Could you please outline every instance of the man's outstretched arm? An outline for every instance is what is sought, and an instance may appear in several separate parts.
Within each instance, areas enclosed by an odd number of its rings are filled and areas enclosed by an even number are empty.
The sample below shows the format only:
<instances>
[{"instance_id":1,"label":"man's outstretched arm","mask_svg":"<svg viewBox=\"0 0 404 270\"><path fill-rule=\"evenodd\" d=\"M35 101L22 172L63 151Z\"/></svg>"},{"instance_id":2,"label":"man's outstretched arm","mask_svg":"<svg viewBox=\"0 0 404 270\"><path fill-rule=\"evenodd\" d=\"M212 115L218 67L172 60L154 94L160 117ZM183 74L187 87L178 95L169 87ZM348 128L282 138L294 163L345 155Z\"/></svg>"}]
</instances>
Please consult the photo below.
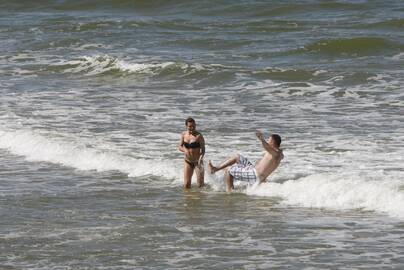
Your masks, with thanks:
<instances>
[{"instance_id":1,"label":"man's outstretched arm","mask_svg":"<svg viewBox=\"0 0 404 270\"><path fill-rule=\"evenodd\" d=\"M257 138L260 140L265 150L269 153L274 156L278 156L279 154L279 152L274 149L274 148L269 145L267 141L265 141L263 133L261 131L257 130L256 133Z\"/></svg>"}]
</instances>

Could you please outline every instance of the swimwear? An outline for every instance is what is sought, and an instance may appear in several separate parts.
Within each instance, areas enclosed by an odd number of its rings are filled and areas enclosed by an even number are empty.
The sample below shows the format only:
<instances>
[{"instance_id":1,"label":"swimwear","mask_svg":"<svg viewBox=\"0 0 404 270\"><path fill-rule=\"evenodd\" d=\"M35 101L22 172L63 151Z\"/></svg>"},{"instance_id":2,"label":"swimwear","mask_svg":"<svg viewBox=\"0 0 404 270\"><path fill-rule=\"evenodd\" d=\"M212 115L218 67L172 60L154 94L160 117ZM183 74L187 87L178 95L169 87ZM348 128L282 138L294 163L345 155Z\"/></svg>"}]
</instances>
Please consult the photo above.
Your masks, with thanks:
<instances>
[{"instance_id":1,"label":"swimwear","mask_svg":"<svg viewBox=\"0 0 404 270\"><path fill-rule=\"evenodd\" d=\"M199 142L193 141L195 142L188 143L184 142L184 147L188 149L194 149L199 148L201 147Z\"/></svg>"},{"instance_id":2,"label":"swimwear","mask_svg":"<svg viewBox=\"0 0 404 270\"><path fill-rule=\"evenodd\" d=\"M235 164L229 169L229 174L232 175L235 181L242 181L247 182L252 185L253 184L259 180L255 167L248 159L241 155L239 155L239 161Z\"/></svg>"},{"instance_id":3,"label":"swimwear","mask_svg":"<svg viewBox=\"0 0 404 270\"><path fill-rule=\"evenodd\" d=\"M198 161L191 162L191 161L184 159L185 162L190 165L192 169L193 169L198 166Z\"/></svg>"}]
</instances>

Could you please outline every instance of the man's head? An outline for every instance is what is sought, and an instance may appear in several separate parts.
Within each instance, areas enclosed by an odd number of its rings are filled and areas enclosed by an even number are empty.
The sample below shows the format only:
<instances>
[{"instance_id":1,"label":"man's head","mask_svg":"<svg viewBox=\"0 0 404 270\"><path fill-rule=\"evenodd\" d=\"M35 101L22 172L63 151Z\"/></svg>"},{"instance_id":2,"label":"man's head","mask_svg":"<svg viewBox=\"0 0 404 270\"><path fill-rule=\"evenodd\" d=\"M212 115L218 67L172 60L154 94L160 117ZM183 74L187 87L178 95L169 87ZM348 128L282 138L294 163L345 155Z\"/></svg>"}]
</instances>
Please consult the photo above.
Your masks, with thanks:
<instances>
[{"instance_id":1,"label":"man's head","mask_svg":"<svg viewBox=\"0 0 404 270\"><path fill-rule=\"evenodd\" d=\"M275 147L279 148L281 143L281 137L277 134L273 134L270 136L270 140L269 143L273 145Z\"/></svg>"},{"instance_id":2,"label":"man's head","mask_svg":"<svg viewBox=\"0 0 404 270\"><path fill-rule=\"evenodd\" d=\"M191 132L195 130L196 128L196 123L194 119L190 117L189 117L185 120L185 124L186 126L188 131Z\"/></svg>"}]
</instances>

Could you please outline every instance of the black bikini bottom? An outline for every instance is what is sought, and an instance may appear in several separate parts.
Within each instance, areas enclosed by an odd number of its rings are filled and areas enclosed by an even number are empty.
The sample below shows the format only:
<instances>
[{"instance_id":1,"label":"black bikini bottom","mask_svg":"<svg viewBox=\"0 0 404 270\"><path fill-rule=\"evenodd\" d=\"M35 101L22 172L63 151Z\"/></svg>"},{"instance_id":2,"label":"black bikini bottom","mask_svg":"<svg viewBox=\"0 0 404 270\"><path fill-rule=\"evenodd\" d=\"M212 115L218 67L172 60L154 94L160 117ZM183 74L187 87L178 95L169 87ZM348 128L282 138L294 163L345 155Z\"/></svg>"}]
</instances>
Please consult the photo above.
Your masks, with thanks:
<instances>
[{"instance_id":1,"label":"black bikini bottom","mask_svg":"<svg viewBox=\"0 0 404 270\"><path fill-rule=\"evenodd\" d=\"M197 161L193 162L189 161L185 159L184 160L185 162L191 166L191 168L195 169L194 168L198 165L198 162Z\"/></svg>"}]
</instances>

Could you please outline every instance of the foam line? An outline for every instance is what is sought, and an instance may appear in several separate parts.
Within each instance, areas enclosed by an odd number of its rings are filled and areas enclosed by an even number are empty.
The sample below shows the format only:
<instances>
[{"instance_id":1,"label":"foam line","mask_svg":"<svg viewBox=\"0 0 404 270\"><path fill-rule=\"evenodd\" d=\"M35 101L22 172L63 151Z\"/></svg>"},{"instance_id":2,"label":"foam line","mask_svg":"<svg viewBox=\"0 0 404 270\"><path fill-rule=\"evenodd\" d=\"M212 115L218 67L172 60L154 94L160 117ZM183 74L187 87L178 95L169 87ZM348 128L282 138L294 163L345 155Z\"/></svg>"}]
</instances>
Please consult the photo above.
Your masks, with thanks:
<instances>
[{"instance_id":1,"label":"foam line","mask_svg":"<svg viewBox=\"0 0 404 270\"><path fill-rule=\"evenodd\" d=\"M375 211L381 213L385 213L393 217L404 218L404 194L401 181L392 179L388 180L369 180L366 176L359 176L314 174L298 180L292 180L281 183L265 183L247 190L247 194L260 196L281 197L284 204L306 207L325 208L339 210L357 209ZM385 176L381 179L387 178Z\"/></svg>"},{"instance_id":2,"label":"foam line","mask_svg":"<svg viewBox=\"0 0 404 270\"><path fill-rule=\"evenodd\" d=\"M83 73L89 75L96 75L103 74L106 72L115 71L130 74L142 74L157 75L168 70L176 70L182 73L190 73L207 70L218 69L225 69L226 67L219 65L215 65L189 64L181 62L176 62L146 63L136 63L128 61L107 55L96 55L92 56L83 56L77 59L59 62L57 65L53 64L49 66L50 69L57 68L62 68L62 72L67 73Z\"/></svg>"},{"instance_id":3,"label":"foam line","mask_svg":"<svg viewBox=\"0 0 404 270\"><path fill-rule=\"evenodd\" d=\"M39 162L48 162L58 164L75 168L79 170L94 170L99 172L112 170L116 170L127 174L131 177L150 175L162 176L168 178L174 178L178 177L178 171L174 162L166 160L162 161L141 159L120 155L112 151L103 151L87 147L78 143L70 142L60 139L50 139L46 137L27 130L5 131L0 131L0 148L4 149L16 155L24 156L28 161Z\"/></svg>"}]
</instances>

